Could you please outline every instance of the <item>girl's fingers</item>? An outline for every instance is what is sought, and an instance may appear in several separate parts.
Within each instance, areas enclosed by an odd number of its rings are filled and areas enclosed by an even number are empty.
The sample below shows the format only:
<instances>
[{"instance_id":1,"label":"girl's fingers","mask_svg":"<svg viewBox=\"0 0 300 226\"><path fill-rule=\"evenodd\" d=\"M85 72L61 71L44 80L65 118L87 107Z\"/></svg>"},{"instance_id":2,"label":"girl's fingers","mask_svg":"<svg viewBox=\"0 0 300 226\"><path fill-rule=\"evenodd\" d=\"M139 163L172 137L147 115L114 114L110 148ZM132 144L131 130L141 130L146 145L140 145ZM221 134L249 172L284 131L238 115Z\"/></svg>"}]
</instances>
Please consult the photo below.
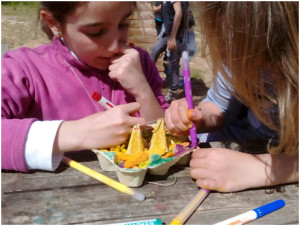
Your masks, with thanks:
<instances>
[{"instance_id":1,"label":"girl's fingers","mask_svg":"<svg viewBox=\"0 0 300 226\"><path fill-rule=\"evenodd\" d=\"M131 113L139 110L140 108L140 104L137 102L133 102L131 103L127 103L129 104L122 105L123 109L128 113Z\"/></svg>"},{"instance_id":2,"label":"girl's fingers","mask_svg":"<svg viewBox=\"0 0 300 226\"><path fill-rule=\"evenodd\" d=\"M196 159L190 161L191 171L190 169L190 174L191 178L195 179L196 181L197 186L203 188L210 190L219 190L217 182L212 173L210 170L206 169L204 164L205 162L205 160L200 159L194 160ZM193 166L193 167L191 166L192 164Z\"/></svg>"},{"instance_id":3,"label":"girl's fingers","mask_svg":"<svg viewBox=\"0 0 300 226\"><path fill-rule=\"evenodd\" d=\"M202 115L200 111L196 109L189 109L187 113L187 118L192 121L198 121L202 119Z\"/></svg>"},{"instance_id":4,"label":"girl's fingers","mask_svg":"<svg viewBox=\"0 0 300 226\"><path fill-rule=\"evenodd\" d=\"M114 56L110 58L111 62L113 63L117 63L119 62L121 57L124 55L129 53L133 51L137 51L132 47L130 47L134 44L128 44L128 45L125 43L119 43L119 55Z\"/></svg>"},{"instance_id":5,"label":"girl's fingers","mask_svg":"<svg viewBox=\"0 0 300 226\"><path fill-rule=\"evenodd\" d=\"M187 112L188 108L187 103L185 98L181 99L177 102L176 111L174 115L172 116L177 120L176 122L178 127L183 130L187 130L192 127L193 123L192 121L188 119L187 114ZM178 116L178 118L175 117Z\"/></svg>"},{"instance_id":6,"label":"girl's fingers","mask_svg":"<svg viewBox=\"0 0 300 226\"><path fill-rule=\"evenodd\" d=\"M121 108L127 114L131 116L132 115L136 115L134 114L140 110L140 104L136 102L134 102L126 104L117 106ZM130 117L130 125L132 126L137 124L141 124L145 123L145 119L141 117Z\"/></svg>"},{"instance_id":7,"label":"girl's fingers","mask_svg":"<svg viewBox=\"0 0 300 226\"><path fill-rule=\"evenodd\" d=\"M193 152L192 155L192 159L204 158L206 157L208 152L211 151L211 148L199 148Z\"/></svg>"},{"instance_id":8,"label":"girl's fingers","mask_svg":"<svg viewBox=\"0 0 300 226\"><path fill-rule=\"evenodd\" d=\"M201 188L204 188L208 190L216 190L220 191L222 190L218 188L216 180L212 179L205 178L203 179L196 179L196 185Z\"/></svg>"},{"instance_id":9,"label":"girl's fingers","mask_svg":"<svg viewBox=\"0 0 300 226\"><path fill-rule=\"evenodd\" d=\"M198 159L192 158L190 161L189 166L190 164L190 168L195 169L201 168L205 168L207 164L206 163L205 159L203 158L196 158Z\"/></svg>"},{"instance_id":10,"label":"girl's fingers","mask_svg":"<svg viewBox=\"0 0 300 226\"><path fill-rule=\"evenodd\" d=\"M110 72L113 71L117 70L119 67L119 65L114 63L113 63L108 67L110 68L108 68Z\"/></svg>"},{"instance_id":11,"label":"girl's fingers","mask_svg":"<svg viewBox=\"0 0 300 226\"><path fill-rule=\"evenodd\" d=\"M203 179L201 180L208 179L214 179L214 178L211 172L204 168L193 168L190 170L190 174L191 178L198 180L199 179Z\"/></svg>"},{"instance_id":12,"label":"girl's fingers","mask_svg":"<svg viewBox=\"0 0 300 226\"><path fill-rule=\"evenodd\" d=\"M171 113L172 122L173 122L177 130L185 131L189 129L190 128L186 125L184 123L182 120L182 112L179 112L185 110L181 107L180 106L180 102L178 101L174 102L172 102L171 105L172 109L174 109Z\"/></svg>"},{"instance_id":13,"label":"girl's fingers","mask_svg":"<svg viewBox=\"0 0 300 226\"><path fill-rule=\"evenodd\" d=\"M180 136L181 135L186 131L188 130L188 127L184 126L184 124L180 125L179 126L177 121L176 123L176 119L173 118L169 115L171 115L171 111L168 109L165 113L165 121L166 127L170 133L176 136Z\"/></svg>"},{"instance_id":14,"label":"girl's fingers","mask_svg":"<svg viewBox=\"0 0 300 226\"><path fill-rule=\"evenodd\" d=\"M193 124L192 120L189 119L187 113L188 109L186 101L186 99L181 99L178 105L178 112L180 119L180 120L183 124L189 128L191 128Z\"/></svg>"}]
</instances>

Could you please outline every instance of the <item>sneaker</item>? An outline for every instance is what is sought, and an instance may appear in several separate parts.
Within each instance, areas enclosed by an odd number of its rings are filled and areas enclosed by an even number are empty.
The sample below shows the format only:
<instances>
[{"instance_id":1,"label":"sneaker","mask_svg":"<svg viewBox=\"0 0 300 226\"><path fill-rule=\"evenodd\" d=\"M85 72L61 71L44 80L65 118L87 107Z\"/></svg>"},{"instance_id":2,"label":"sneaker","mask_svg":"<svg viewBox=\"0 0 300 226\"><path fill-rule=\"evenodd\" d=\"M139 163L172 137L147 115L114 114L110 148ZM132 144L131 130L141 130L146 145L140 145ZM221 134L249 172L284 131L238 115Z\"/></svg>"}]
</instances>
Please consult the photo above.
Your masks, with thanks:
<instances>
[{"instance_id":1,"label":"sneaker","mask_svg":"<svg viewBox=\"0 0 300 226\"><path fill-rule=\"evenodd\" d=\"M165 100L169 103L173 102L172 101L177 99L178 97L178 91L176 90L177 91L169 90L168 90L167 94L165 96Z\"/></svg>"}]
</instances>

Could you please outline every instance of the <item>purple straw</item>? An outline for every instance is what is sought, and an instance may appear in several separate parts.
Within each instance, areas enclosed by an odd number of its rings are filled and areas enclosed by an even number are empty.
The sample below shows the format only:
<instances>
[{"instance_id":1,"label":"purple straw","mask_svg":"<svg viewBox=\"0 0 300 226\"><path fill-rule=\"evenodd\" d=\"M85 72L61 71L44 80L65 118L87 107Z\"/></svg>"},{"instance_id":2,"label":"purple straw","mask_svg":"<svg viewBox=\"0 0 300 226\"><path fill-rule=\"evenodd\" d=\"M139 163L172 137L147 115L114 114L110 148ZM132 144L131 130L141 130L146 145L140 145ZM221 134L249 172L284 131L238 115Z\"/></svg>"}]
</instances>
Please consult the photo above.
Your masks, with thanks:
<instances>
[{"instance_id":1,"label":"purple straw","mask_svg":"<svg viewBox=\"0 0 300 226\"><path fill-rule=\"evenodd\" d=\"M188 52L187 51L183 51L182 55L183 69L184 80L185 94L188 106L188 109L194 109L194 106L192 97L192 93L190 77L189 60ZM193 121L193 125L190 129L190 135L193 147L196 148L197 146L197 136L195 123Z\"/></svg>"}]
</instances>

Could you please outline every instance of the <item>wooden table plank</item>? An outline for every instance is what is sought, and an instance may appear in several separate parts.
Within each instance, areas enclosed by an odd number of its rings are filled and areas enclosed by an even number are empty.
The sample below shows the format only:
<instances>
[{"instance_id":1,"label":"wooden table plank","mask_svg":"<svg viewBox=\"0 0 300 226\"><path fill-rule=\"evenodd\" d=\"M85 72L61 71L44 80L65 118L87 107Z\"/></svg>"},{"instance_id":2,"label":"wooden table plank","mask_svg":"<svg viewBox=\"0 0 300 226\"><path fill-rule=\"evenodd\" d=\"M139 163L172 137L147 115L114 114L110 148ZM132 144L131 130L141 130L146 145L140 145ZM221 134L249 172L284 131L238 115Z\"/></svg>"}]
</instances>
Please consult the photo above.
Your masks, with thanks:
<instances>
[{"instance_id":1,"label":"wooden table plank","mask_svg":"<svg viewBox=\"0 0 300 226\"><path fill-rule=\"evenodd\" d=\"M171 186L160 186L145 182L143 186L135 189L145 194L147 199L142 203L127 195L122 193L71 168L61 165L56 172L42 172L24 173L2 172L2 224L105 224L160 218L167 224L181 211L198 190L194 182L189 176L189 169L181 166L171 167L168 174L164 176L155 176L147 175L145 180L163 184L172 183L176 175L177 182ZM281 198L287 202L285 207L249 224L298 224L299 201L297 184L285 185L285 191L267 194L265 189L255 189L234 193L224 193L212 192L189 219L188 224L212 224L237 215ZM83 164L112 178L117 179L116 172L105 172L100 169L98 161L94 160L81 162Z\"/></svg>"}]
</instances>

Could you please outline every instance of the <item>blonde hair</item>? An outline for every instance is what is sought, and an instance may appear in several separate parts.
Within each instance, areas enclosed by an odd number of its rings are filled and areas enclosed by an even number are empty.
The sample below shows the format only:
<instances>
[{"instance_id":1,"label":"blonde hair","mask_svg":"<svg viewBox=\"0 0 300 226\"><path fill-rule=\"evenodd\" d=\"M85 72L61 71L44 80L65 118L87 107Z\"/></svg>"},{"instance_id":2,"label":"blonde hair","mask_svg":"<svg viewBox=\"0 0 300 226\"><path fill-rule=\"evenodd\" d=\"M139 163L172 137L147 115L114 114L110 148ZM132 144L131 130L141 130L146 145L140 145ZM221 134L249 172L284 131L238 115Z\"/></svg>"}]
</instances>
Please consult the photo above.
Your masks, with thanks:
<instances>
[{"instance_id":1,"label":"blonde hair","mask_svg":"<svg viewBox=\"0 0 300 226\"><path fill-rule=\"evenodd\" d=\"M261 122L267 126L277 131L279 135L279 139L277 145L269 145L268 149L270 153L276 153L283 152L287 154L292 154L298 152L298 42L298 2L199 2L201 8L199 21L203 38L203 51L208 47L210 57L215 75L220 72L225 78L235 89L234 95L254 112Z\"/></svg>"}]
</instances>

